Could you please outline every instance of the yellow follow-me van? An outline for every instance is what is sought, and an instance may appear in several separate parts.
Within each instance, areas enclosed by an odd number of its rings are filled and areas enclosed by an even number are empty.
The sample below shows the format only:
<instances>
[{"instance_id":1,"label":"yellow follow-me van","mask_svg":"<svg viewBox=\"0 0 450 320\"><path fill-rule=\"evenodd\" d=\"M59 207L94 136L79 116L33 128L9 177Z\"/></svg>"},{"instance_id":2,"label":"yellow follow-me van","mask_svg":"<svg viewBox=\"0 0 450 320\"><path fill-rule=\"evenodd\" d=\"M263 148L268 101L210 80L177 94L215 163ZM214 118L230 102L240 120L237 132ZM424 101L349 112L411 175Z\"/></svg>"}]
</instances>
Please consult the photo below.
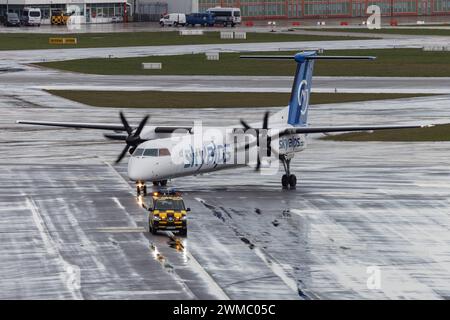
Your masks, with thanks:
<instances>
[{"instance_id":1,"label":"yellow follow-me van","mask_svg":"<svg viewBox=\"0 0 450 320\"><path fill-rule=\"evenodd\" d=\"M173 231L177 231L181 235L187 235L187 214L190 210L190 208L186 208L182 197L179 192L171 191L162 191L160 192L153 192L144 206L147 209L148 215L147 219L148 223L148 231L155 235L158 230Z\"/></svg>"}]
</instances>

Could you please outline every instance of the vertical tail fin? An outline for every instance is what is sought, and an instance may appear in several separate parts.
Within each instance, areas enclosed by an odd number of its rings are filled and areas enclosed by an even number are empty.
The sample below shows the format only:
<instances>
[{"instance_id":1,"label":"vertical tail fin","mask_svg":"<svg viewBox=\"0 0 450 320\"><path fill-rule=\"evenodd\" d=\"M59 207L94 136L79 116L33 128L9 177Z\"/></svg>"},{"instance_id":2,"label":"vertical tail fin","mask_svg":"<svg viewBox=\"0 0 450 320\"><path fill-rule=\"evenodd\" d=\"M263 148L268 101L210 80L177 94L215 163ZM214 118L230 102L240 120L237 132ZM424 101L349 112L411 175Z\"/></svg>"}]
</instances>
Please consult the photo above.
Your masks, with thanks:
<instances>
[{"instance_id":1,"label":"vertical tail fin","mask_svg":"<svg viewBox=\"0 0 450 320\"><path fill-rule=\"evenodd\" d=\"M307 120L313 72L314 64L314 60L309 58L316 56L316 52L314 51L300 53L295 55L294 59L297 63L297 67L290 98L288 108L288 124L295 126L303 126L307 124Z\"/></svg>"},{"instance_id":2,"label":"vertical tail fin","mask_svg":"<svg viewBox=\"0 0 450 320\"><path fill-rule=\"evenodd\" d=\"M287 123L293 126L306 126L307 124L308 110L311 90L314 65L315 60L374 60L376 57L366 56L318 56L316 51L305 51L292 56L264 55L266 56L257 55L241 56L241 58L248 59L282 59L295 60L297 64L296 72L293 84L288 107L288 119Z\"/></svg>"}]
</instances>

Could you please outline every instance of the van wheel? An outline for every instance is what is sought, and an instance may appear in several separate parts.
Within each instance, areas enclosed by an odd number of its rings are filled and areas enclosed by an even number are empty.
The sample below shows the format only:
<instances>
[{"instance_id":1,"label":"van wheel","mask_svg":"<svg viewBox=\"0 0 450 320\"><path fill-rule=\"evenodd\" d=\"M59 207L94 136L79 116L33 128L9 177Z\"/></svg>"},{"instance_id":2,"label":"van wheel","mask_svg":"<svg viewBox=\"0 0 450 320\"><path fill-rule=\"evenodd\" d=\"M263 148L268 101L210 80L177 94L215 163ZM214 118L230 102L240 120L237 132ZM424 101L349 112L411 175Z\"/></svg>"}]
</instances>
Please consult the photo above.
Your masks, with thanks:
<instances>
[{"instance_id":1,"label":"van wheel","mask_svg":"<svg viewBox=\"0 0 450 320\"><path fill-rule=\"evenodd\" d=\"M163 27L164 27L164 22L160 22L160 26Z\"/></svg>"},{"instance_id":2,"label":"van wheel","mask_svg":"<svg viewBox=\"0 0 450 320\"><path fill-rule=\"evenodd\" d=\"M175 27L179 26L178 25L178 22L174 22L173 25Z\"/></svg>"}]
</instances>

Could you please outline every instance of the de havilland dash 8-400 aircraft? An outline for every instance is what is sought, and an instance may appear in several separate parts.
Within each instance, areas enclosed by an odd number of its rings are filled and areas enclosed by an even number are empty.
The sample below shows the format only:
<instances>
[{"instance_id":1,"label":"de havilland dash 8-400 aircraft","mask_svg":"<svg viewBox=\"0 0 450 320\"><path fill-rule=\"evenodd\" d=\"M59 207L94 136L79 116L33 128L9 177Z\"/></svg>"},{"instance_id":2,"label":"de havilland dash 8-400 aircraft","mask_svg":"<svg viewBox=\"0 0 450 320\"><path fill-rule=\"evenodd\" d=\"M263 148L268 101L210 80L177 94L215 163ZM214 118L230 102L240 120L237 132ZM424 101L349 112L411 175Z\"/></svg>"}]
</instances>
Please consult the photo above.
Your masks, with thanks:
<instances>
[{"instance_id":1,"label":"de havilland dash 8-400 aircraft","mask_svg":"<svg viewBox=\"0 0 450 320\"><path fill-rule=\"evenodd\" d=\"M313 133L321 133L416 128L426 127L431 125L350 126L313 127L308 125L307 120L312 77L315 60L340 60L345 59L372 60L376 57L350 56L319 56L315 51L299 52L293 56L262 56L248 55L240 58L263 59L293 59L297 64L296 72L288 106L275 114L264 113L262 124L250 124L241 119L239 127L204 127L196 125L179 127L169 126L146 126L149 116L144 117L138 126L130 126L122 112L120 114L121 124L78 123L64 122L48 122L20 120L16 122L22 124L106 130L115 132L104 136L109 139L123 141L127 144L115 163L120 162L127 152L131 155L128 162L128 175L131 180L136 182L138 195L146 194L146 182L151 182L155 185L165 186L168 179L205 173L245 166L254 167L257 172L268 165L278 170L280 160L285 172L282 176L281 183L284 188L296 188L297 179L290 169L290 163L295 154L305 149L307 135Z\"/></svg>"}]
</instances>

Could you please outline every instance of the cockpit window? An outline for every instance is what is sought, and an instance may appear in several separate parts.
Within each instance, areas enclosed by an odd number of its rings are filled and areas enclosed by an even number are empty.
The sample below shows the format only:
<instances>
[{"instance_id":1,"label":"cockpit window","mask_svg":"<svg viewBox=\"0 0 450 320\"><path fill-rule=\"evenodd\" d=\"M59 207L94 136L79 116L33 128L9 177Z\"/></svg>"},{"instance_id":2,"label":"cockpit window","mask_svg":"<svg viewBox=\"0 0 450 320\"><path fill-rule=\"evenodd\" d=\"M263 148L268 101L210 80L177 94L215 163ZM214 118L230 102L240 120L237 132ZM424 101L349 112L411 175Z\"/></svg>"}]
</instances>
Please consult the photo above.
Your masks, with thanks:
<instances>
[{"instance_id":1,"label":"cockpit window","mask_svg":"<svg viewBox=\"0 0 450 320\"><path fill-rule=\"evenodd\" d=\"M159 149L159 156L170 156L170 151L166 148L161 148L163 149Z\"/></svg>"},{"instance_id":2,"label":"cockpit window","mask_svg":"<svg viewBox=\"0 0 450 320\"><path fill-rule=\"evenodd\" d=\"M138 156L142 156L144 149L140 148L138 148L138 150L137 148L133 154L133 156L138 157Z\"/></svg>"},{"instance_id":3,"label":"cockpit window","mask_svg":"<svg viewBox=\"0 0 450 320\"><path fill-rule=\"evenodd\" d=\"M145 149L145 152L144 150L143 156L148 156L157 157L158 155L158 149Z\"/></svg>"}]
</instances>

